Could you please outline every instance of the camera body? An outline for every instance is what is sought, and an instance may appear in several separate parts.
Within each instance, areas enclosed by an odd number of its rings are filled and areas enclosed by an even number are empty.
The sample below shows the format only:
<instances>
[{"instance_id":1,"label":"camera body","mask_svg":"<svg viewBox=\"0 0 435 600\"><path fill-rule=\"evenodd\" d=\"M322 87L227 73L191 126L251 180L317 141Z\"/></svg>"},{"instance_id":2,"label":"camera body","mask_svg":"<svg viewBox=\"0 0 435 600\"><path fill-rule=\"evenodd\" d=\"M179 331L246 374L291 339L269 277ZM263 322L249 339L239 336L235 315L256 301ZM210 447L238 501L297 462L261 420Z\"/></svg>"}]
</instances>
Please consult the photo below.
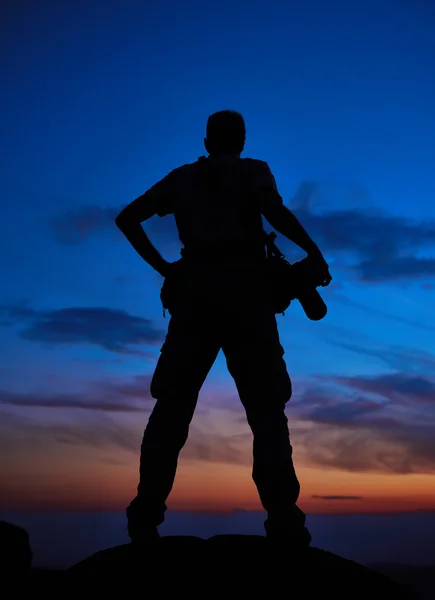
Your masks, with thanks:
<instances>
[{"instance_id":1,"label":"camera body","mask_svg":"<svg viewBox=\"0 0 435 600\"><path fill-rule=\"evenodd\" d=\"M285 312L293 300L298 300L309 320L317 321L323 319L327 313L327 307L316 287L325 286L324 273L319 270L316 262L309 256L295 263L289 263L274 243L276 233L270 233L266 243L269 287L271 292L272 301L276 314Z\"/></svg>"}]
</instances>

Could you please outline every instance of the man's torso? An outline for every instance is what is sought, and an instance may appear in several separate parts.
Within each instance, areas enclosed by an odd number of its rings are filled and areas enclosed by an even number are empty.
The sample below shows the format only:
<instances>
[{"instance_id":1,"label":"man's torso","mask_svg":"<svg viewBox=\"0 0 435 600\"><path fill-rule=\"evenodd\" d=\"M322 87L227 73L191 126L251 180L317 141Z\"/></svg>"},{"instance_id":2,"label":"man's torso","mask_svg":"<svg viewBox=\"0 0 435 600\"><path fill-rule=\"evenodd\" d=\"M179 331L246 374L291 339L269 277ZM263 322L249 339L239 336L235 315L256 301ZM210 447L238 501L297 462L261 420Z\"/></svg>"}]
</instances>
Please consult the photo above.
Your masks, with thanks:
<instances>
[{"instance_id":1,"label":"man's torso","mask_svg":"<svg viewBox=\"0 0 435 600\"><path fill-rule=\"evenodd\" d=\"M205 245L236 246L264 245L264 234L262 217L256 201L259 186L275 186L275 182L267 164L262 161L228 156L224 157L202 157L194 163L184 165L173 171L170 175L172 179L171 202L160 214L174 214L181 242L186 248Z\"/></svg>"}]
</instances>

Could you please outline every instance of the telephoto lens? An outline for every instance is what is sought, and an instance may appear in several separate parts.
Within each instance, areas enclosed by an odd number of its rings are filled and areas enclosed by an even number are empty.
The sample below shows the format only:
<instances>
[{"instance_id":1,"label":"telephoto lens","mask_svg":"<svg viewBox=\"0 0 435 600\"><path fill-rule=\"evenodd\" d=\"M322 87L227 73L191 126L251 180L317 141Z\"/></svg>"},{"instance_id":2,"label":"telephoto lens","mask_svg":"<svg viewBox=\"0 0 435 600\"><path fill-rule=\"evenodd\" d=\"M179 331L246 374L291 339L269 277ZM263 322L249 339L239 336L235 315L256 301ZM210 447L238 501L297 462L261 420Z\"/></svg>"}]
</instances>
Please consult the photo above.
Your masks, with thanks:
<instances>
[{"instance_id":1,"label":"telephoto lens","mask_svg":"<svg viewBox=\"0 0 435 600\"><path fill-rule=\"evenodd\" d=\"M310 320L317 321L322 319L326 316L327 312L327 307L325 303L319 293L316 289L304 292L297 297L297 299L301 305L306 315Z\"/></svg>"},{"instance_id":2,"label":"telephoto lens","mask_svg":"<svg viewBox=\"0 0 435 600\"><path fill-rule=\"evenodd\" d=\"M295 297L300 303L306 315L310 320L317 321L323 319L327 313L327 307L316 287L324 283L319 279L319 275L310 257L306 258L292 265L295 274L296 290Z\"/></svg>"}]
</instances>

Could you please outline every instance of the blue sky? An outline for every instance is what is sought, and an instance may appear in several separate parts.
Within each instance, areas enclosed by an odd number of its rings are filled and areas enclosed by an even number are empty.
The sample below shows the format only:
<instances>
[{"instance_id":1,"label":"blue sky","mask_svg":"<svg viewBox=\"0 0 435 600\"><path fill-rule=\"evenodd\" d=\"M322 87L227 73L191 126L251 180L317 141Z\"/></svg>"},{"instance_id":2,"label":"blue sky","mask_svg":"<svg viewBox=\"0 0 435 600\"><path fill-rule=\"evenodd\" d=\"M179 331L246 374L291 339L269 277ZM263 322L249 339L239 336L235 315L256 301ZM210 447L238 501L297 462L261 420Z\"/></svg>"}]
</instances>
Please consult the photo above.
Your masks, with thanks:
<instances>
[{"instance_id":1,"label":"blue sky","mask_svg":"<svg viewBox=\"0 0 435 600\"><path fill-rule=\"evenodd\" d=\"M105 451L116 451L121 429L137 441L150 405L146 387L167 326L159 301L160 278L137 257L112 222L118 211L176 166L193 161L205 152L202 143L208 114L226 107L241 111L248 125L245 155L268 161L281 193L326 254L334 280L323 293L330 312L319 324L308 321L297 304L278 320L295 393L292 408L296 423L308 423L307 428L328 427L317 450L307 450L307 436L295 437L302 463L317 469L331 466L341 472L386 472L401 477L408 472L430 478L420 484L427 493L435 471L435 454L428 449L429 429L435 427L435 354L433 306L435 289L435 73L435 9L429 1L396 0L355 2L310 0L287 2L111 2L61 2L6 2L1 7L2 79L9 83L0 99L2 119L1 153L2 217L0 222L1 276L0 401L11 456L21 465L20 438L32 426L27 451L62 454L65 422L90 431L103 427L98 415L110 420L111 435L102 438L94 468ZM234 387L220 355L203 392L204 407L197 423L214 419L220 405L239 411ZM357 437L352 438L353 461L341 461L332 440L350 430L383 440L394 457L390 464L362 451ZM155 217L144 226L165 257L176 260L180 248L172 219ZM280 246L291 260L304 256L280 237ZM133 482L137 459L132 451L125 463ZM144 409L143 422L127 407L131 403ZM70 445L89 444L82 435L70 440ZM186 460L203 460L191 448ZM427 496L423 506L435 506L435 496ZM220 432L219 444L229 444L227 434ZM10 496L19 499L20 487Z\"/></svg>"}]
</instances>

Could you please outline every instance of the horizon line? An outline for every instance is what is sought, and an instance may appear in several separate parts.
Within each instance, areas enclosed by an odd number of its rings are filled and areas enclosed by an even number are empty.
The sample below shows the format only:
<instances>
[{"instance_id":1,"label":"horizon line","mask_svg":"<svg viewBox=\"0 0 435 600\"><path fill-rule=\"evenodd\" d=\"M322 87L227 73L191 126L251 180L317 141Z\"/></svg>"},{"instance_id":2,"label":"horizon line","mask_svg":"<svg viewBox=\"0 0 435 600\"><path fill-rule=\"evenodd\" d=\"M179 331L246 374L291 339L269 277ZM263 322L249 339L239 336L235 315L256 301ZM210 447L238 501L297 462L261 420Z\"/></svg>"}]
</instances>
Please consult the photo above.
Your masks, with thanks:
<instances>
[{"instance_id":1,"label":"horizon line","mask_svg":"<svg viewBox=\"0 0 435 600\"><path fill-rule=\"evenodd\" d=\"M305 511L306 516L381 516L392 515L415 514L435 514L435 508L428 508L391 511L386 510L346 512L314 511ZM62 508L44 507L24 508L0 507L0 513L5 512L30 513L44 513L48 512L57 513L116 513L125 511L125 507L121 508L82 508ZM251 513L266 514L264 510L258 509L253 509L237 508L226 510L174 508L168 510L167 516L176 513L185 513L203 515L234 515L237 513Z\"/></svg>"}]
</instances>

